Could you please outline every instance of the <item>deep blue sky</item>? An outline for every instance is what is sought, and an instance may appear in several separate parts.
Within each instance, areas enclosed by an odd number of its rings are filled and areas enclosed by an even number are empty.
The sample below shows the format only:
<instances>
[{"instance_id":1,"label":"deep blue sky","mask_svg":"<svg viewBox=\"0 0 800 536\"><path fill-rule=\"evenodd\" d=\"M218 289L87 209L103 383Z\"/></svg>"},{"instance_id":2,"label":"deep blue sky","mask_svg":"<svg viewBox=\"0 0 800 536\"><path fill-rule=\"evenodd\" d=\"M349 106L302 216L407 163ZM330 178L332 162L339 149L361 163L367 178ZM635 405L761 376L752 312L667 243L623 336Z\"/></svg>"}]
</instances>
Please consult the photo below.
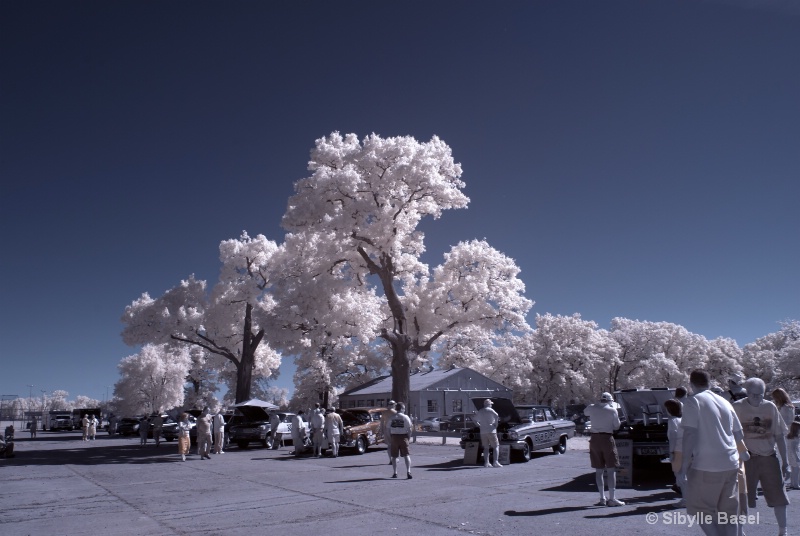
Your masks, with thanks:
<instances>
[{"instance_id":1,"label":"deep blue sky","mask_svg":"<svg viewBox=\"0 0 800 536\"><path fill-rule=\"evenodd\" d=\"M303 177L313 141L332 132L443 138L462 164L471 206L424 225L431 265L455 242L482 237L518 262L536 313L581 314L607 328L612 317L674 322L709 338L728 335L743 345L779 328L778 321L800 317L800 219L800 10L783 1L351 2L38 2L7 0L0 3L0 228L4 253L0 258L0 395L61 389L102 399L117 378L117 362L136 351L120 341L123 308L146 290L156 297L192 273L213 283L218 276L218 243L245 230L281 241L280 221L295 180ZM290 371L277 384L291 385Z\"/></svg>"}]
</instances>

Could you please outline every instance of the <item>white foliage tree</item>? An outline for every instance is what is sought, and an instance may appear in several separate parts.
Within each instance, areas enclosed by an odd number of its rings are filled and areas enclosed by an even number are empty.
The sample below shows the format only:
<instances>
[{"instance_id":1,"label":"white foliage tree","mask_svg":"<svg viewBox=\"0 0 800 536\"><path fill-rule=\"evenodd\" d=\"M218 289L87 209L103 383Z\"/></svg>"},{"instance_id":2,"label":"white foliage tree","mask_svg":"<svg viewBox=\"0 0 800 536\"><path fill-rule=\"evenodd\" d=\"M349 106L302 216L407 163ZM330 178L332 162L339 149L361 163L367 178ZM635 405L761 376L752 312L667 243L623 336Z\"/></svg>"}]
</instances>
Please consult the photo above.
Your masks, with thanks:
<instances>
[{"instance_id":1,"label":"white foliage tree","mask_svg":"<svg viewBox=\"0 0 800 536\"><path fill-rule=\"evenodd\" d=\"M524 317L532 303L522 296L524 285L517 277L519 270L514 262L482 241L463 242L453 247L442 265L431 271L418 259L424 251L424 234L417 228L424 217L439 218L445 209L466 208L469 200L462 192L461 167L453 161L450 148L437 137L424 144L410 137L383 138L373 134L360 141L352 134L344 136L334 133L317 141L309 163L310 177L298 181L283 220L284 227L316 245L315 276L333 281L337 287L348 285L362 295L374 294L380 298L384 313L382 321L369 327L390 348L394 399L408 400L411 362L432 349L439 339L473 326L496 332L527 328Z\"/></svg>"},{"instance_id":2,"label":"white foliage tree","mask_svg":"<svg viewBox=\"0 0 800 536\"><path fill-rule=\"evenodd\" d=\"M708 354L705 369L718 384L723 389L727 388L727 378L736 373L743 373L742 366L743 352L734 339L722 337L719 337L708 342Z\"/></svg>"},{"instance_id":3,"label":"white foliage tree","mask_svg":"<svg viewBox=\"0 0 800 536\"><path fill-rule=\"evenodd\" d=\"M122 359L119 365L120 377L114 388L116 411L130 415L145 413L159 412L182 405L184 400L184 384L191 362L188 349L171 347L167 344L155 345L148 344L143 347L140 352Z\"/></svg>"},{"instance_id":4,"label":"white foliage tree","mask_svg":"<svg viewBox=\"0 0 800 536\"><path fill-rule=\"evenodd\" d=\"M280 357L264 340L264 331L260 326L264 318L275 305L268 291L271 282L273 267L270 261L279 247L261 235L251 239L245 232L240 238L223 241L220 245L220 259L222 264L219 282L208 293L205 281L199 281L192 276L156 299L152 299L147 293L127 307L122 319L126 326L122 333L123 339L129 345L171 342L200 347L219 358L217 368L233 367L236 374L236 402L249 399L253 376L270 376L280 365Z\"/></svg>"}]
</instances>

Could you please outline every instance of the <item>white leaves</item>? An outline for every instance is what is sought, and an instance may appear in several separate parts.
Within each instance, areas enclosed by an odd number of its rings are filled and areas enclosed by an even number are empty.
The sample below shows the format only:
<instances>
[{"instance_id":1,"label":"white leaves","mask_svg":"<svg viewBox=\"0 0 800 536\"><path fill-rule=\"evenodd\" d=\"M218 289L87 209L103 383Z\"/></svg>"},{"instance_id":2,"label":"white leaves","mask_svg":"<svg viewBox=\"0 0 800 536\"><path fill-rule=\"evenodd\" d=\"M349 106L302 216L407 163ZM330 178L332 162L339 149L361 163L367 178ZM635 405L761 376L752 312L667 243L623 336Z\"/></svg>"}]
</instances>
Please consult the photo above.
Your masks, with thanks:
<instances>
[{"instance_id":1,"label":"white leaves","mask_svg":"<svg viewBox=\"0 0 800 536\"><path fill-rule=\"evenodd\" d=\"M127 415L164 411L183 404L184 391L183 387L192 362L187 347L177 348L165 344L157 345L146 344L139 353L124 358L118 366L121 378L115 385L114 393L117 398L117 410Z\"/></svg>"}]
</instances>

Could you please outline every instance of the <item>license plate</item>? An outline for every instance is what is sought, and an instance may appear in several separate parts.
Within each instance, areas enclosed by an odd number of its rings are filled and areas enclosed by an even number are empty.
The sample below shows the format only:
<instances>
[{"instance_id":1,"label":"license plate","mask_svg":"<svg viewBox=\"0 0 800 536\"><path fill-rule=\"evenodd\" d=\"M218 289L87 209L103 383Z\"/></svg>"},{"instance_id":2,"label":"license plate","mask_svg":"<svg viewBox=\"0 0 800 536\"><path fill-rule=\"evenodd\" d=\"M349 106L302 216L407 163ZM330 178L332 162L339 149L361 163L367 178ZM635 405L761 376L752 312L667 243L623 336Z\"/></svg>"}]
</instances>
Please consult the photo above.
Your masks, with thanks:
<instances>
[{"instance_id":1,"label":"license plate","mask_svg":"<svg viewBox=\"0 0 800 536\"><path fill-rule=\"evenodd\" d=\"M667 448L657 447L642 447L637 449L638 455L665 455L667 452Z\"/></svg>"}]
</instances>

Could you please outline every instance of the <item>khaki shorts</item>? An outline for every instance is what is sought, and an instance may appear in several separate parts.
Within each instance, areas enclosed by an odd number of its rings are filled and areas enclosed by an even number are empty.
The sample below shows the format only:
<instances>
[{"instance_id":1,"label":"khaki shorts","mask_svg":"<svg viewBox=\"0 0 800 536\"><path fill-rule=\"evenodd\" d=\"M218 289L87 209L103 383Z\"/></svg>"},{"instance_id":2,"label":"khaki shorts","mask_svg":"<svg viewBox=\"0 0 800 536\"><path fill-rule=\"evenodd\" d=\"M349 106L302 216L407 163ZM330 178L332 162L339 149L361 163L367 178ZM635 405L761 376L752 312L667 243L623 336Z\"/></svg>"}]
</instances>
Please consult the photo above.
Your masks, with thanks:
<instances>
[{"instance_id":1,"label":"khaki shorts","mask_svg":"<svg viewBox=\"0 0 800 536\"><path fill-rule=\"evenodd\" d=\"M393 434L391 437L392 440L391 445L391 456L394 457L400 456L405 457L410 455L409 446L409 437L405 434Z\"/></svg>"},{"instance_id":2,"label":"khaki shorts","mask_svg":"<svg viewBox=\"0 0 800 536\"><path fill-rule=\"evenodd\" d=\"M494 448L499 446L499 441L496 433L490 433L484 434L480 434L481 439L481 443L484 449L489 448Z\"/></svg>"},{"instance_id":3,"label":"khaki shorts","mask_svg":"<svg viewBox=\"0 0 800 536\"><path fill-rule=\"evenodd\" d=\"M756 508L757 485L760 480L762 491L768 507L789 505L789 500L786 492L779 460L775 454L768 456L751 455L751 459L745 462L745 476L748 494L748 503L750 508Z\"/></svg>"},{"instance_id":4,"label":"khaki shorts","mask_svg":"<svg viewBox=\"0 0 800 536\"><path fill-rule=\"evenodd\" d=\"M716 518L718 512L725 512L730 516L739 514L738 469L718 472L703 471L690 468L687 477L687 485L684 489L686 504L687 514L692 515L699 513L709 514Z\"/></svg>"},{"instance_id":5,"label":"khaki shorts","mask_svg":"<svg viewBox=\"0 0 800 536\"><path fill-rule=\"evenodd\" d=\"M595 469L607 469L619 467L619 457L613 436L609 434L593 433L590 438L590 457L591 467Z\"/></svg>"}]
</instances>

